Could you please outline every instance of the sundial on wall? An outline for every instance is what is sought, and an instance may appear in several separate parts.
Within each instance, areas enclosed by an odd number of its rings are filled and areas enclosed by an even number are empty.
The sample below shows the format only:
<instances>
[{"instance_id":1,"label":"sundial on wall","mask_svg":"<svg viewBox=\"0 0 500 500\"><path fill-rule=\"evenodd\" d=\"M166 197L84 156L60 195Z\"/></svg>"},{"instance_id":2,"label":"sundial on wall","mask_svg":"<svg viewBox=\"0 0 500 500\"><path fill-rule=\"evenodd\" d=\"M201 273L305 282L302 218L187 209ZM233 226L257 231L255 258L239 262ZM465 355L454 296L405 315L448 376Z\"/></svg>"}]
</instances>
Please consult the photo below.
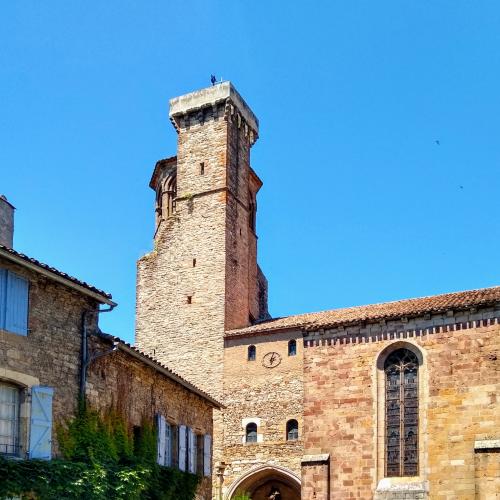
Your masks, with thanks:
<instances>
[{"instance_id":1,"label":"sundial on wall","mask_svg":"<svg viewBox=\"0 0 500 500\"><path fill-rule=\"evenodd\" d=\"M281 356L276 352L268 352L263 356L262 365L267 368L273 368L277 366L281 363Z\"/></svg>"}]
</instances>

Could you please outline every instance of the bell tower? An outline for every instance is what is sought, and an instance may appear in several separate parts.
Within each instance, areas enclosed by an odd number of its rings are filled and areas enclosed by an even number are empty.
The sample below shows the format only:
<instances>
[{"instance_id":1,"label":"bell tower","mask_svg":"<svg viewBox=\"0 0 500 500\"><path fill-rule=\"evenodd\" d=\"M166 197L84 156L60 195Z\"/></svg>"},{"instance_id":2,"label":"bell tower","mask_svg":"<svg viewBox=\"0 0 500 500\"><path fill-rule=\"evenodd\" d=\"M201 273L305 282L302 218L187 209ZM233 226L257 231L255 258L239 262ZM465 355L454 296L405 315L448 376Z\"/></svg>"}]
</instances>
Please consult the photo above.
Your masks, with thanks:
<instances>
[{"instance_id":1,"label":"bell tower","mask_svg":"<svg viewBox=\"0 0 500 500\"><path fill-rule=\"evenodd\" d=\"M230 82L224 82L171 100L169 117L178 135L177 156L157 161L150 184L156 195L154 250L139 260L137 272L136 344L206 391L221 397L222 390L224 331L246 326L267 316L267 281L257 265L256 196L262 183L250 166L250 150L258 136L258 120Z\"/></svg>"}]
</instances>

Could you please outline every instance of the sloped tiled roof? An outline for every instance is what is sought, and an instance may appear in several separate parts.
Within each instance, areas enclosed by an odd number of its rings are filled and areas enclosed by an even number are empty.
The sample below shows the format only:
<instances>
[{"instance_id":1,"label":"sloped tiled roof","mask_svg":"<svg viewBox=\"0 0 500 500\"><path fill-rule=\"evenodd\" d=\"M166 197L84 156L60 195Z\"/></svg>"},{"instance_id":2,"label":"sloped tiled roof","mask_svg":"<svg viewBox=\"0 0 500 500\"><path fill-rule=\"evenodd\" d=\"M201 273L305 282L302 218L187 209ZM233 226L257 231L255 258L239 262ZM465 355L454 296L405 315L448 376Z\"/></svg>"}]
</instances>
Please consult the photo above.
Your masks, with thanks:
<instances>
[{"instance_id":1,"label":"sloped tiled roof","mask_svg":"<svg viewBox=\"0 0 500 500\"><path fill-rule=\"evenodd\" d=\"M317 329L333 328L367 321L390 320L413 317L428 313L438 313L450 310L463 310L473 307L486 306L500 304L500 287L486 288L404 300L317 312L279 318L269 320L247 327L226 332L226 337L234 337L299 328L308 331L313 331Z\"/></svg>"},{"instance_id":2,"label":"sloped tiled roof","mask_svg":"<svg viewBox=\"0 0 500 500\"><path fill-rule=\"evenodd\" d=\"M23 262L53 275L64 280L79 286L96 294L106 299L104 303L111 303L112 295L89 284L65 273L55 268L41 262L22 253L16 251L3 245L0 245L0 255L15 261L22 265Z\"/></svg>"},{"instance_id":3,"label":"sloped tiled roof","mask_svg":"<svg viewBox=\"0 0 500 500\"><path fill-rule=\"evenodd\" d=\"M213 406L217 408L221 408L222 404L216 400L210 395L182 377L160 361L131 344L116 336L102 332L100 331L99 336L106 340L115 343L120 348L126 352L133 354L144 362L146 362L155 369L174 381L180 384L192 392L207 400Z\"/></svg>"}]
</instances>

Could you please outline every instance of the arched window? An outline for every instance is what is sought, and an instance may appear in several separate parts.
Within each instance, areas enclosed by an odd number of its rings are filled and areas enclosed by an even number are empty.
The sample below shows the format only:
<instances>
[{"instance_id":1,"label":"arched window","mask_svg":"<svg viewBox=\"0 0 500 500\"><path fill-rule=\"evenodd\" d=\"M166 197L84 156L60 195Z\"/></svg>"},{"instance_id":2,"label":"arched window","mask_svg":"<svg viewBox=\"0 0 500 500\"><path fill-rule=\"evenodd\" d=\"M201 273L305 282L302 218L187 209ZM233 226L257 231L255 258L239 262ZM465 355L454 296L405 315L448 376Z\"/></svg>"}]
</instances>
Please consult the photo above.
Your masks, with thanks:
<instances>
[{"instance_id":1,"label":"arched window","mask_svg":"<svg viewBox=\"0 0 500 500\"><path fill-rule=\"evenodd\" d=\"M386 390L385 409L385 434L386 476L390 477L399 476L413 476L418 475L418 416L419 412L418 389L418 371L419 363L416 355L408 349L398 349L389 355L386 360L384 366Z\"/></svg>"},{"instance_id":2,"label":"arched window","mask_svg":"<svg viewBox=\"0 0 500 500\"><path fill-rule=\"evenodd\" d=\"M298 424L297 420L293 419L292 419L287 422L286 427L286 437L287 441L293 441L298 439Z\"/></svg>"},{"instance_id":3,"label":"arched window","mask_svg":"<svg viewBox=\"0 0 500 500\"><path fill-rule=\"evenodd\" d=\"M290 340L288 344L288 356L295 356L297 352L297 349L296 340Z\"/></svg>"},{"instance_id":4,"label":"arched window","mask_svg":"<svg viewBox=\"0 0 500 500\"><path fill-rule=\"evenodd\" d=\"M248 355L247 357L248 361L255 361L256 357L256 348L254 345L250 345L248 348Z\"/></svg>"},{"instance_id":5,"label":"arched window","mask_svg":"<svg viewBox=\"0 0 500 500\"><path fill-rule=\"evenodd\" d=\"M157 211L166 218L171 216L175 213L176 209L177 185L175 172L167 178L163 185L161 196L162 197L161 202L157 202Z\"/></svg>"},{"instance_id":6,"label":"arched window","mask_svg":"<svg viewBox=\"0 0 500 500\"><path fill-rule=\"evenodd\" d=\"M248 423L246 427L246 440L245 438L246 443L253 443L257 442L257 424L253 423Z\"/></svg>"},{"instance_id":7,"label":"arched window","mask_svg":"<svg viewBox=\"0 0 500 500\"><path fill-rule=\"evenodd\" d=\"M18 455L19 451L19 430L20 408L20 392L18 387L8 384L0 383L0 455Z\"/></svg>"}]
</instances>

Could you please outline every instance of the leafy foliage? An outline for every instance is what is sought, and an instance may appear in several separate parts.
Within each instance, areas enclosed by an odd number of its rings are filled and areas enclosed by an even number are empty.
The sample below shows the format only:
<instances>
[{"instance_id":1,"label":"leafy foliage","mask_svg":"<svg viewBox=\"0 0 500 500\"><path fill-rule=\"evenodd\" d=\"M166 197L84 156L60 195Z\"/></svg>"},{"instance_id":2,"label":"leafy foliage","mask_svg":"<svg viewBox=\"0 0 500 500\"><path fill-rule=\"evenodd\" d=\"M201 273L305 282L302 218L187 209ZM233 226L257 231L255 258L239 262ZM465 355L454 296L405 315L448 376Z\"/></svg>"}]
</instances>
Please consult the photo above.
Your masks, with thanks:
<instances>
[{"instance_id":1,"label":"leafy foliage","mask_svg":"<svg viewBox=\"0 0 500 500\"><path fill-rule=\"evenodd\" d=\"M55 498L62 500L104 500L113 499L134 500L138 499L157 500L193 500L200 479L198 476L156 464L156 431L153 425L146 421L132 434L128 429L123 418L116 412L109 412L103 416L81 403L76 416L57 429L58 439L64 460L9 460L0 457L0 499L18 496L24 499L51 500Z\"/></svg>"}]
</instances>

